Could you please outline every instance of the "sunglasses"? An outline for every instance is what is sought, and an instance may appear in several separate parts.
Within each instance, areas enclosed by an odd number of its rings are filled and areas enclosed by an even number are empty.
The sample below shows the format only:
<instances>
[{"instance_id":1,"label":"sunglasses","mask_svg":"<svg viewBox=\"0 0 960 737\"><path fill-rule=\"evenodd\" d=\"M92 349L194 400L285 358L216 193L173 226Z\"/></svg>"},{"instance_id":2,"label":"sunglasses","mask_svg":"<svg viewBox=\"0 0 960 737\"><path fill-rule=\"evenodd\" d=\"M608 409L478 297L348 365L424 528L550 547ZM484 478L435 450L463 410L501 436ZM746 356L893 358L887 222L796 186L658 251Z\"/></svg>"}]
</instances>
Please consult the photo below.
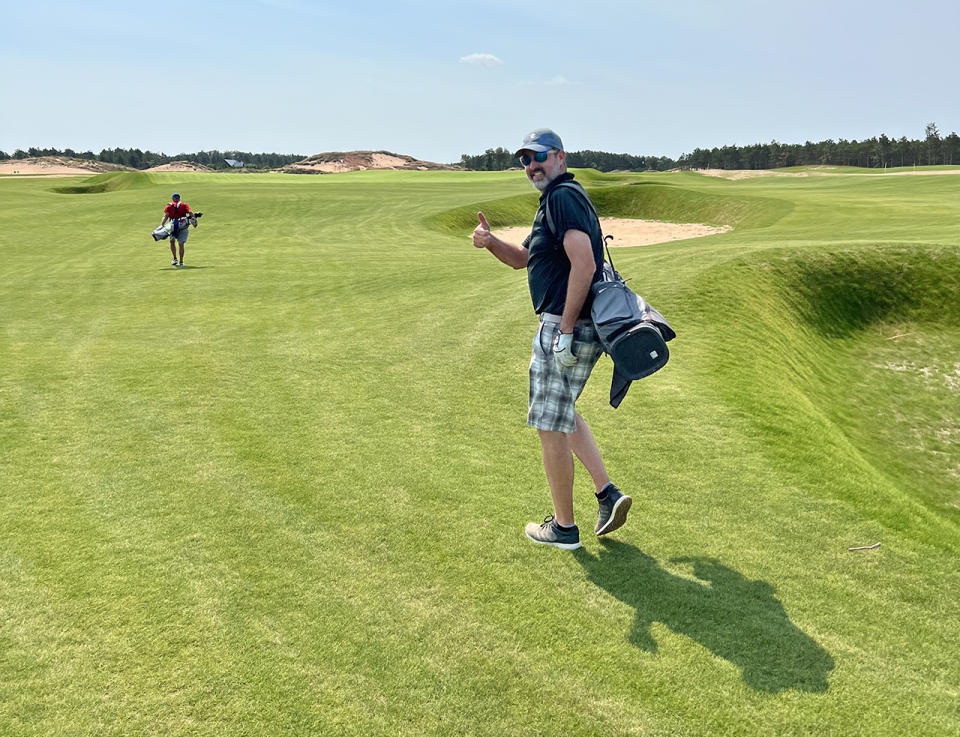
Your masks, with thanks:
<instances>
[{"instance_id":1,"label":"sunglasses","mask_svg":"<svg viewBox=\"0 0 960 737\"><path fill-rule=\"evenodd\" d=\"M550 152L548 151L534 153L532 157L526 154L519 156L520 161L524 167L529 166L532 161L542 163L546 161Z\"/></svg>"}]
</instances>

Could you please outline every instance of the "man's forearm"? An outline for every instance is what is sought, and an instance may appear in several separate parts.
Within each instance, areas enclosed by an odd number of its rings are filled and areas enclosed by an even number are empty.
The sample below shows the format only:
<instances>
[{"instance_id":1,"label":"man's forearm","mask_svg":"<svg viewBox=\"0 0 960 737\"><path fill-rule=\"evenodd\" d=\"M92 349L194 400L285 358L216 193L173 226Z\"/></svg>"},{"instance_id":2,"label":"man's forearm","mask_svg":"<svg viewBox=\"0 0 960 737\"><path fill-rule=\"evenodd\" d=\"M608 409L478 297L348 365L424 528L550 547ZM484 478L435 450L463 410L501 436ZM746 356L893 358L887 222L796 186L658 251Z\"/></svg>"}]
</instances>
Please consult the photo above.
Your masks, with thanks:
<instances>
[{"instance_id":1,"label":"man's forearm","mask_svg":"<svg viewBox=\"0 0 960 737\"><path fill-rule=\"evenodd\" d=\"M489 239L488 243L485 247L489 251L500 261L516 269L526 268L529 256L529 251L521 246L509 243L491 235Z\"/></svg>"},{"instance_id":2,"label":"man's forearm","mask_svg":"<svg viewBox=\"0 0 960 737\"><path fill-rule=\"evenodd\" d=\"M585 232L572 229L566 232L563 243L565 251L570 262L570 271L565 304L563 314L561 318L560 329L562 333L572 333L575 325L588 295L596 269L596 265L594 261L590 238Z\"/></svg>"},{"instance_id":3,"label":"man's forearm","mask_svg":"<svg viewBox=\"0 0 960 737\"><path fill-rule=\"evenodd\" d=\"M574 328L587 297L592 283L594 272L579 268L572 268L568 283L566 299L563 314L561 318L560 328L561 332L568 333L573 332Z\"/></svg>"}]
</instances>

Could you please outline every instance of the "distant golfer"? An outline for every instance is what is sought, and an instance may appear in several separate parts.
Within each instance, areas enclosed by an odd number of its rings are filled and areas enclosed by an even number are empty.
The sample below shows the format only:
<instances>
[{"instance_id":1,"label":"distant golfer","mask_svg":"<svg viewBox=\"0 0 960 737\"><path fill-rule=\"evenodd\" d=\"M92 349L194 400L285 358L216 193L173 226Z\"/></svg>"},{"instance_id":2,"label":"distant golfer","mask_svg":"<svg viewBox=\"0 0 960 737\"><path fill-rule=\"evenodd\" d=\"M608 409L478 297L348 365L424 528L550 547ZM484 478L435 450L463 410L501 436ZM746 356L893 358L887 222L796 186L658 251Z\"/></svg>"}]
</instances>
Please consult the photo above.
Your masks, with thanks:
<instances>
[{"instance_id":1,"label":"distant golfer","mask_svg":"<svg viewBox=\"0 0 960 737\"><path fill-rule=\"evenodd\" d=\"M555 511L542 524L529 523L524 531L531 541L570 550L581 547L573 510L574 454L591 474L600 511L594 533L602 536L624 525L632 498L623 494L610 480L590 428L574 407L602 350L590 317L590 284L601 279L603 259L602 234L597 217L582 195L567 187L555 186L574 177L566 171L565 154L560 137L550 129L537 129L526 136L517 154L532 185L542 193L531 234L518 246L494 236L482 213L478 213L479 223L473 233L473 246L486 249L502 262L516 269L526 268L531 298L540 322L534 341L530 372L528 425L538 428L545 471ZM544 217L547 199L557 233L551 234Z\"/></svg>"},{"instance_id":2,"label":"distant golfer","mask_svg":"<svg viewBox=\"0 0 960 737\"><path fill-rule=\"evenodd\" d=\"M166 205L163 218L161 222L161 226L165 225L168 221L173 220L174 226L169 242L171 252L173 256L171 266L183 266L185 244L188 238L189 224L180 225L180 218L190 215L190 206L181 200L180 194L174 192L171 196L171 202ZM179 241L179 260L176 246Z\"/></svg>"}]
</instances>

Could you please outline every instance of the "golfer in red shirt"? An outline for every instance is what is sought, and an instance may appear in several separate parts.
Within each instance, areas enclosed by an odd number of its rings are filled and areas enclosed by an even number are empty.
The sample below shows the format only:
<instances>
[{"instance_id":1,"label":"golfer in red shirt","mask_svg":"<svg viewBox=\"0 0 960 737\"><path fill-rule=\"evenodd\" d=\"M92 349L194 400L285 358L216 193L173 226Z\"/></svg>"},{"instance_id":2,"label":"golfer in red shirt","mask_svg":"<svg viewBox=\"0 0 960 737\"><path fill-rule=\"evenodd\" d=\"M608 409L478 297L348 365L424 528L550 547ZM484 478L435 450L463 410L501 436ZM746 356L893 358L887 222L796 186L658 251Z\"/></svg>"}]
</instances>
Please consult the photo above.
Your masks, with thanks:
<instances>
[{"instance_id":1,"label":"golfer in red shirt","mask_svg":"<svg viewBox=\"0 0 960 737\"><path fill-rule=\"evenodd\" d=\"M188 203L182 202L179 193L172 193L171 202L166 205L161 225L166 224L169 220L173 220L175 225L169 241L171 252L173 256L172 266L183 266L185 244L187 240L189 229L189 223L179 226L179 219L188 216L191 212ZM179 242L179 260L176 248L176 242Z\"/></svg>"}]
</instances>

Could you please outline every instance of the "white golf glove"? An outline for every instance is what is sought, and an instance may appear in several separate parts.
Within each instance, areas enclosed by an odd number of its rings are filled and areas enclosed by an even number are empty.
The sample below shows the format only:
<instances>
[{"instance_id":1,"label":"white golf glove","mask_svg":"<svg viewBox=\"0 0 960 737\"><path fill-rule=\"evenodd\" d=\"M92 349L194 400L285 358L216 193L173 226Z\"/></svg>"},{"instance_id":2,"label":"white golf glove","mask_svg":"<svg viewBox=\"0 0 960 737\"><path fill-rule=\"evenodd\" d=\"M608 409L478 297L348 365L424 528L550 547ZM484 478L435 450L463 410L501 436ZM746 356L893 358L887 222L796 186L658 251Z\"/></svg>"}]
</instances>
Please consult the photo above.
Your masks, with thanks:
<instances>
[{"instance_id":1,"label":"white golf glove","mask_svg":"<svg viewBox=\"0 0 960 737\"><path fill-rule=\"evenodd\" d=\"M573 353L572 349L573 341L573 334L560 332L555 339L553 347L553 352L556 359L563 367L573 367L577 362L577 358Z\"/></svg>"}]
</instances>

